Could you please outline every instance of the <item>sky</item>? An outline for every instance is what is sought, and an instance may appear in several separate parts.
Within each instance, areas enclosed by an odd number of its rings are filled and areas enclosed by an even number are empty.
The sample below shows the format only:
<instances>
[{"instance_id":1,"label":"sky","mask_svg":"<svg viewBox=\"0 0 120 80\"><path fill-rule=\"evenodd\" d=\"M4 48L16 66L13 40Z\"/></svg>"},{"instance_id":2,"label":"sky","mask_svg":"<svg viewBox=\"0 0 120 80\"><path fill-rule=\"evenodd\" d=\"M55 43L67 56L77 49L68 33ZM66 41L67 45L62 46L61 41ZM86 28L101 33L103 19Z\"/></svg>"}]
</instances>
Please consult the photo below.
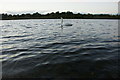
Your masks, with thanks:
<instances>
[{"instance_id":1,"label":"sky","mask_svg":"<svg viewBox=\"0 0 120 80\"><path fill-rule=\"evenodd\" d=\"M75 13L85 13L100 14L117 14L118 12L118 4L119 0L0 0L0 13L6 13L15 14L28 13L32 13L37 12L45 14L46 13L59 11L60 12L67 11L71 11Z\"/></svg>"}]
</instances>

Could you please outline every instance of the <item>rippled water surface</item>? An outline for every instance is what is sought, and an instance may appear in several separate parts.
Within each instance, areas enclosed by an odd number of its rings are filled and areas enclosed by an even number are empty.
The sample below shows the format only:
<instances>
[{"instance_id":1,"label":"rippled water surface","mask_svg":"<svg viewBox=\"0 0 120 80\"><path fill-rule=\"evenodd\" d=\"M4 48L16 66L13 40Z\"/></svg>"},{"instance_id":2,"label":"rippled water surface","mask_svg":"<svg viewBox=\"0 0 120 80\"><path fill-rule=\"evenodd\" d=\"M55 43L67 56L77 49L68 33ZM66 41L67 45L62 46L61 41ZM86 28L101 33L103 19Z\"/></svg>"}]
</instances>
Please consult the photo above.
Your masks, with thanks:
<instances>
[{"instance_id":1,"label":"rippled water surface","mask_svg":"<svg viewBox=\"0 0 120 80\"><path fill-rule=\"evenodd\" d=\"M118 58L119 60L118 53L120 47L118 42L120 42L120 36L118 36L118 20L106 20L100 19L102 20L96 19L66 19L65 18L64 23L71 23L74 25L70 26L63 26L63 28L61 28L59 19L40 19L36 20L8 20L0 21L2 23L0 26L2 34L0 41L2 41L1 46L2 44L2 54L0 54L0 60L2 63L3 78L22 78L20 77L29 78L118 78L118 72L120 71L118 68Z\"/></svg>"}]
</instances>

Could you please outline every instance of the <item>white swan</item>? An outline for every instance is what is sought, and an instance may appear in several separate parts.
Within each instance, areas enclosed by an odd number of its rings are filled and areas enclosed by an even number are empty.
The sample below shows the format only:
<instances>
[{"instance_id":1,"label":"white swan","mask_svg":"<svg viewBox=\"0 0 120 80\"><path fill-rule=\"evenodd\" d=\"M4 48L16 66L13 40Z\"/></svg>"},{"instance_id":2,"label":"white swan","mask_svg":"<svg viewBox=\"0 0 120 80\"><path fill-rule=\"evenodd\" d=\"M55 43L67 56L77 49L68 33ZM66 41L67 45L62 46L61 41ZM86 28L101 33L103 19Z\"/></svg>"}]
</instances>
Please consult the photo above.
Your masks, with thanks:
<instances>
[{"instance_id":1,"label":"white swan","mask_svg":"<svg viewBox=\"0 0 120 80\"><path fill-rule=\"evenodd\" d=\"M63 25L63 18L61 16L61 26L72 26L74 24L68 23L67 23Z\"/></svg>"}]
</instances>

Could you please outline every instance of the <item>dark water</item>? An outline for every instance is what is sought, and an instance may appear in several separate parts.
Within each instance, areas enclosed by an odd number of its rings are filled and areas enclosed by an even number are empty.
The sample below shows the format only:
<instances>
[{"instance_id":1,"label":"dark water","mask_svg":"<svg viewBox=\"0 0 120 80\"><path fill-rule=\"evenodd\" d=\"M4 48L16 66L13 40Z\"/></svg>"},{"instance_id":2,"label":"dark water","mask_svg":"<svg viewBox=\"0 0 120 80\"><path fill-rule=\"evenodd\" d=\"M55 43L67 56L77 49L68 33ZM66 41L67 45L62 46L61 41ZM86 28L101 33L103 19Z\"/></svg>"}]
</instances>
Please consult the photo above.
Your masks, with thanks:
<instances>
[{"instance_id":1,"label":"dark water","mask_svg":"<svg viewBox=\"0 0 120 80\"><path fill-rule=\"evenodd\" d=\"M120 70L118 64L118 60L120 59L118 56L118 52L120 48L119 44L120 40L120 36L118 36L118 20L98 20L100 19L94 20L90 19L84 20L86 19L77 19L71 20L73 19L64 20L64 23L71 23L74 25L72 26L63 26L63 30L60 26L60 20L58 19L51 19L49 20L47 19L39 20L11 20L1 21L2 23L1 27L2 35L0 41L2 41L1 46L2 44L2 53L0 56L0 61L2 62L2 66L3 78L91 78L95 79L104 78L119 78L118 74Z\"/></svg>"}]
</instances>

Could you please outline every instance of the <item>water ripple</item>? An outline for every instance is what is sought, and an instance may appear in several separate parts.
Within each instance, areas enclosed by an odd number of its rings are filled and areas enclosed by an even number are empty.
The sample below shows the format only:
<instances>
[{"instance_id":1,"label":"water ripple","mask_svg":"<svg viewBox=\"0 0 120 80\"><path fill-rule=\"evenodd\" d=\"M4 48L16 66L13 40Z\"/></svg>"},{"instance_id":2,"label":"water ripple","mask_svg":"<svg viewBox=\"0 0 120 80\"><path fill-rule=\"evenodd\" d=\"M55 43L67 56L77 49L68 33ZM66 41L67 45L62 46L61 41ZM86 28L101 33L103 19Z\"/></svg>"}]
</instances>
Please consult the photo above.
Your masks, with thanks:
<instances>
[{"instance_id":1,"label":"water ripple","mask_svg":"<svg viewBox=\"0 0 120 80\"><path fill-rule=\"evenodd\" d=\"M118 25L116 25L116 20L84 20L75 19L65 20L65 22L71 21L74 25L70 27L65 27L61 28L59 22L61 21L57 19L49 19L51 20L46 19L42 20L43 19L39 20L23 20L3 21L3 23L2 38L0 39L2 42L0 45L2 45L2 55L0 55L0 62L2 62L3 74L3 78L35 78L50 78L55 79L59 77L63 78L67 77L86 78L91 78L95 79L104 78L117 78L118 76L118 71L120 71L118 68L118 63L119 57L118 57L120 46L118 45L120 41L119 37L117 33Z\"/></svg>"}]
</instances>

